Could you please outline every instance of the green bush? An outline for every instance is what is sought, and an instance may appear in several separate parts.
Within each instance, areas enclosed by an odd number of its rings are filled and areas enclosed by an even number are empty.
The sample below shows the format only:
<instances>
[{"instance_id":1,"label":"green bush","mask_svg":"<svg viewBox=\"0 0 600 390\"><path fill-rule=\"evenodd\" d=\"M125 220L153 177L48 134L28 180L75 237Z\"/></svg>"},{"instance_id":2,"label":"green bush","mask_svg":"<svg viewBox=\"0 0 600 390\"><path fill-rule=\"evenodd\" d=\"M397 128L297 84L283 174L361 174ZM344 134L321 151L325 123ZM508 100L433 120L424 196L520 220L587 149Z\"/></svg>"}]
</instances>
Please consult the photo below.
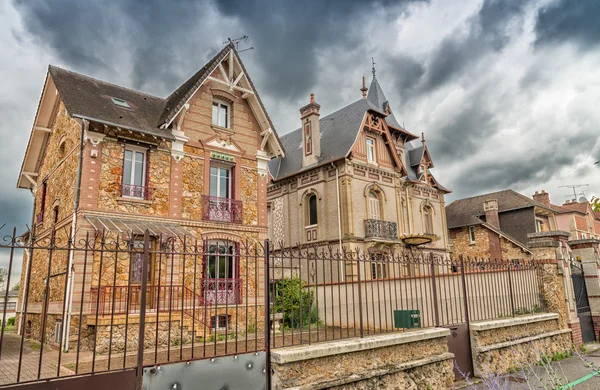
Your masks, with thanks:
<instances>
[{"instance_id":1,"label":"green bush","mask_svg":"<svg viewBox=\"0 0 600 390\"><path fill-rule=\"evenodd\" d=\"M292 278L290 279L283 279L276 282L275 287L275 295L273 305L273 313L283 313L283 326L290 328L299 328L319 322L317 308L313 305L314 295L314 291L304 288L305 282L298 278Z\"/></svg>"},{"instance_id":2,"label":"green bush","mask_svg":"<svg viewBox=\"0 0 600 390\"><path fill-rule=\"evenodd\" d=\"M6 325L10 327L12 326L13 328L15 325L15 317L12 317L7 320Z\"/></svg>"}]
</instances>

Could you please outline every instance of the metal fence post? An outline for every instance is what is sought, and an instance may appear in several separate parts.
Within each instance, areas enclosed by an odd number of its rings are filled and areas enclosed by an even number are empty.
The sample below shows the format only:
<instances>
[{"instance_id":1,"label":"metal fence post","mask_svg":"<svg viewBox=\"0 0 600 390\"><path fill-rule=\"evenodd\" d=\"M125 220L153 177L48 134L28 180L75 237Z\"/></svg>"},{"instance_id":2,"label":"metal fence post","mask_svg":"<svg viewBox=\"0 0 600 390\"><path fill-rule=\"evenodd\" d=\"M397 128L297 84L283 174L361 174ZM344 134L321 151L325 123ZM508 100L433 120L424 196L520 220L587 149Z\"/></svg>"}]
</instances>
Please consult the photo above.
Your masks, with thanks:
<instances>
[{"instance_id":1,"label":"metal fence post","mask_svg":"<svg viewBox=\"0 0 600 390\"><path fill-rule=\"evenodd\" d=\"M464 303L465 307L464 312L466 325L469 326L470 319L469 316L468 299L466 281L465 270L464 259L462 255L460 256L461 272L461 273L463 289ZM469 344L470 342L470 337L469 339Z\"/></svg>"},{"instance_id":2,"label":"metal fence post","mask_svg":"<svg viewBox=\"0 0 600 390\"><path fill-rule=\"evenodd\" d=\"M357 265L357 269L358 289L359 313L359 330L361 339L364 335L363 322L362 301L361 277L360 266L360 256L357 252L357 257L356 261Z\"/></svg>"},{"instance_id":3,"label":"metal fence post","mask_svg":"<svg viewBox=\"0 0 600 390\"><path fill-rule=\"evenodd\" d=\"M514 299L514 292L512 284L511 275L511 266L509 263L508 268L508 272L509 290L510 296L511 312L513 317L515 316Z\"/></svg>"},{"instance_id":4,"label":"metal fence post","mask_svg":"<svg viewBox=\"0 0 600 390\"><path fill-rule=\"evenodd\" d=\"M149 269L150 251L150 241L149 230L146 230L144 234L144 248L142 265L141 286L140 311L138 346L137 366L136 389L140 390L142 388L143 370L145 323L146 305L147 285Z\"/></svg>"},{"instance_id":5,"label":"metal fence post","mask_svg":"<svg viewBox=\"0 0 600 390\"><path fill-rule=\"evenodd\" d=\"M432 289L434 308L434 313L435 323L436 327L439 326L439 314L438 299L438 295L435 274L435 265L434 256L431 252L429 256L430 264L430 270L432 278L431 281L432 285Z\"/></svg>"},{"instance_id":6,"label":"metal fence post","mask_svg":"<svg viewBox=\"0 0 600 390\"><path fill-rule=\"evenodd\" d=\"M265 284L264 289L265 299L264 321L265 343L265 353L266 357L265 366L265 389L270 390L271 388L271 379L270 356L270 338L271 334L270 330L271 326L271 314L270 291L269 287L270 281L270 242L268 239L264 241L264 253L265 261L264 265L265 269Z\"/></svg>"}]
</instances>

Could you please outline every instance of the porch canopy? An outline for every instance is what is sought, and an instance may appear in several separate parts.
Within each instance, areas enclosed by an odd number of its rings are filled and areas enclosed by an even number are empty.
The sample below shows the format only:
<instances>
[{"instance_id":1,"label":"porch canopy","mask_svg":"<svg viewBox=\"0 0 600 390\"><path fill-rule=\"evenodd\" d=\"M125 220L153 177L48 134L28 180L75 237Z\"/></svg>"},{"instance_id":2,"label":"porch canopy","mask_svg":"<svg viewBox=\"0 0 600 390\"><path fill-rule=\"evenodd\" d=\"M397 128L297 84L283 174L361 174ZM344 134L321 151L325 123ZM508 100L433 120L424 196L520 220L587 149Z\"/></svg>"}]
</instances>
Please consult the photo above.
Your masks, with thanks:
<instances>
[{"instance_id":1,"label":"porch canopy","mask_svg":"<svg viewBox=\"0 0 600 390\"><path fill-rule=\"evenodd\" d=\"M143 235L147 229L151 235L156 236L171 237L194 236L191 232L187 230L177 223L173 223L136 219L132 219L116 217L108 217L88 215L86 213L85 217L93 226L97 231L109 231L123 233L129 233L135 235Z\"/></svg>"}]
</instances>

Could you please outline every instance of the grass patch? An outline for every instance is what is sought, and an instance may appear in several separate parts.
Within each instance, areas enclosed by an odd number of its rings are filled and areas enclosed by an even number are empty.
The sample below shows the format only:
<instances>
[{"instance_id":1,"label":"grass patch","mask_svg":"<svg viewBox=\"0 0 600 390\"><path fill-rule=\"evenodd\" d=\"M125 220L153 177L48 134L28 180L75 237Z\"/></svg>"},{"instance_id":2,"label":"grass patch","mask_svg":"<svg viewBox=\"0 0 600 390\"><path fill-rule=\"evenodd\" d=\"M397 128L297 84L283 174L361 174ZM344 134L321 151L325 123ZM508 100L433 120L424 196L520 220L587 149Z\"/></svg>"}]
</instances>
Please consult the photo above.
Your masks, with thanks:
<instances>
[{"instance_id":1,"label":"grass patch","mask_svg":"<svg viewBox=\"0 0 600 390\"><path fill-rule=\"evenodd\" d=\"M40 343L35 341L31 341L31 343L30 347L34 350L39 350L41 349L41 345Z\"/></svg>"}]
</instances>

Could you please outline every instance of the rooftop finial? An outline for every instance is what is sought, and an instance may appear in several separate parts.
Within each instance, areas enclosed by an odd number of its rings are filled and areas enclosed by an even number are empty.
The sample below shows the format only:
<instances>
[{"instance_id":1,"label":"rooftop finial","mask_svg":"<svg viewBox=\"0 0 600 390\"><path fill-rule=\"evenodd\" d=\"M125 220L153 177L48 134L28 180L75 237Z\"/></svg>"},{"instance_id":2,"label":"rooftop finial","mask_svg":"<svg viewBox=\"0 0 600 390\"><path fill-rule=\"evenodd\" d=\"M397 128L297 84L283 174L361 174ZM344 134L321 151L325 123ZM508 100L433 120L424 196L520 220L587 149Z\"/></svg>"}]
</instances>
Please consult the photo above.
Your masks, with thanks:
<instances>
[{"instance_id":1,"label":"rooftop finial","mask_svg":"<svg viewBox=\"0 0 600 390\"><path fill-rule=\"evenodd\" d=\"M423 144L425 143L424 132L422 132L421 135L421 140Z\"/></svg>"},{"instance_id":2,"label":"rooftop finial","mask_svg":"<svg viewBox=\"0 0 600 390\"><path fill-rule=\"evenodd\" d=\"M368 89L366 86L365 79L364 75L362 78L362 88L360 89L362 93L362 97L365 98L367 97L367 93Z\"/></svg>"},{"instance_id":3,"label":"rooftop finial","mask_svg":"<svg viewBox=\"0 0 600 390\"><path fill-rule=\"evenodd\" d=\"M376 64L373 57L372 58L372 73L374 78L375 78L376 72L375 66Z\"/></svg>"}]
</instances>

